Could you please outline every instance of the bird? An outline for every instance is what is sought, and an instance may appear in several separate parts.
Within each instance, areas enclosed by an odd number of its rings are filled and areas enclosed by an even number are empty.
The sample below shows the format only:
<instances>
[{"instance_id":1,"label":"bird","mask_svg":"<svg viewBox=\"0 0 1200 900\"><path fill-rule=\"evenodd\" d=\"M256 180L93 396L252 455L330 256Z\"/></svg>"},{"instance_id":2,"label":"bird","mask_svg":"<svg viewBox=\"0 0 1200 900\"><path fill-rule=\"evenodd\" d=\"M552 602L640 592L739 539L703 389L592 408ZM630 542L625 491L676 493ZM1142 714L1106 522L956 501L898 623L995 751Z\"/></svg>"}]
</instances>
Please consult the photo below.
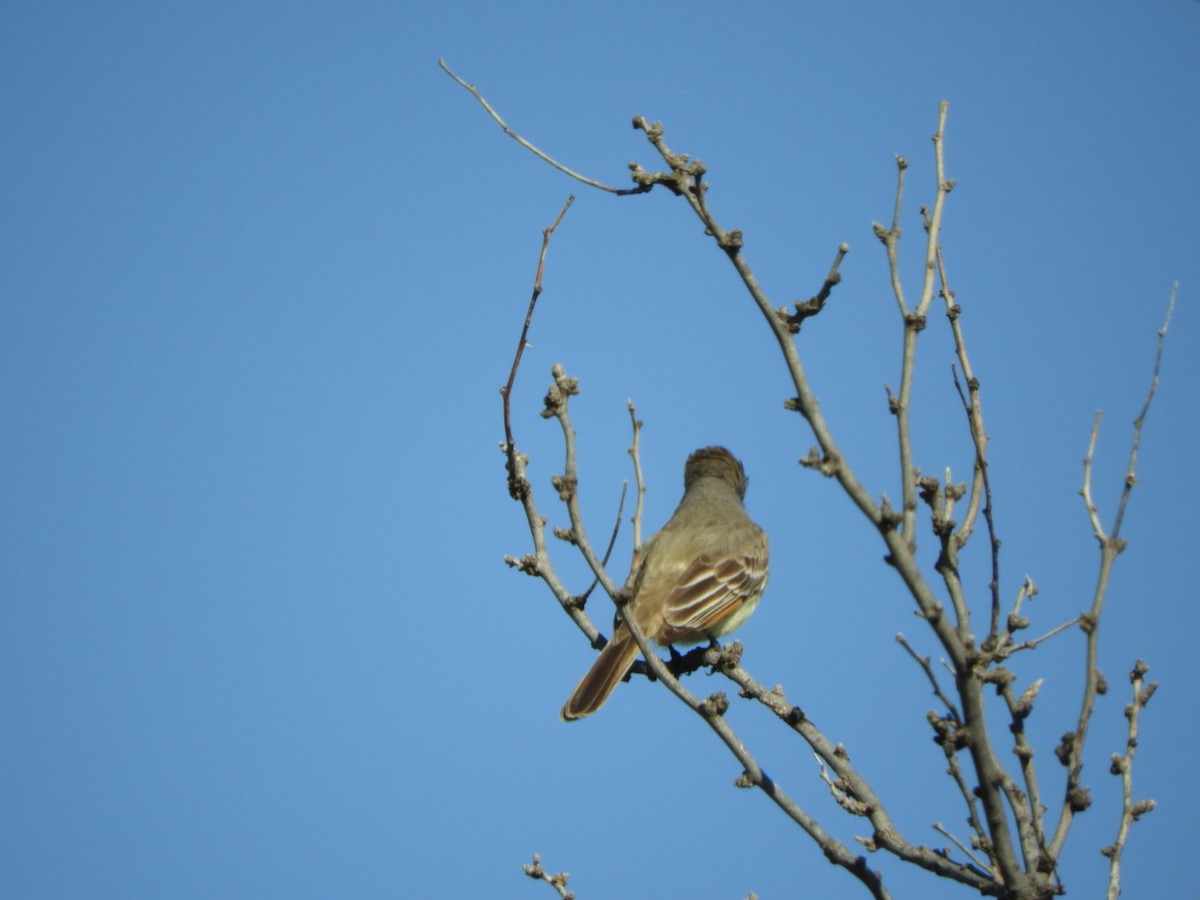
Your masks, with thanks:
<instances>
[{"instance_id":1,"label":"bird","mask_svg":"<svg viewBox=\"0 0 1200 900\"><path fill-rule=\"evenodd\" d=\"M694 644L726 636L744 623L755 610L768 580L769 541L766 534L747 514L743 504L748 481L742 463L725 447L709 446L690 454L684 468L684 494L672 517L643 546L628 600L610 639L560 710L561 720L574 721L596 713L626 675L640 651L624 618L634 617L646 638L665 646Z\"/></svg>"}]
</instances>

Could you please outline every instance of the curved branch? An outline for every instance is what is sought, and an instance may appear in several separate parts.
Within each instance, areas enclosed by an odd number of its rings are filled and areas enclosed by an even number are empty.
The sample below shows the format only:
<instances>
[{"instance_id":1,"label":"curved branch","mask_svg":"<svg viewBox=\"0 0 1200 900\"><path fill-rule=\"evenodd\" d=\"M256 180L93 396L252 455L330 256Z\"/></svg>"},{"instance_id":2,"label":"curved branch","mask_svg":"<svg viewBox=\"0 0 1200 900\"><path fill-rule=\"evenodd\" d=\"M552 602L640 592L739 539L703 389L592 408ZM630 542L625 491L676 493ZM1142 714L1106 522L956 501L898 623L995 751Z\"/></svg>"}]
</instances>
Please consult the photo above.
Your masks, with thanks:
<instances>
[{"instance_id":1,"label":"curved branch","mask_svg":"<svg viewBox=\"0 0 1200 900\"><path fill-rule=\"evenodd\" d=\"M472 94L507 135L540 158L563 173L589 186L618 195L628 195L648 192L649 187L617 188L587 177L568 168L545 153L513 131L481 94L475 86L465 81L452 71L443 59L439 58L438 63L439 67L461 86Z\"/></svg>"}]
</instances>

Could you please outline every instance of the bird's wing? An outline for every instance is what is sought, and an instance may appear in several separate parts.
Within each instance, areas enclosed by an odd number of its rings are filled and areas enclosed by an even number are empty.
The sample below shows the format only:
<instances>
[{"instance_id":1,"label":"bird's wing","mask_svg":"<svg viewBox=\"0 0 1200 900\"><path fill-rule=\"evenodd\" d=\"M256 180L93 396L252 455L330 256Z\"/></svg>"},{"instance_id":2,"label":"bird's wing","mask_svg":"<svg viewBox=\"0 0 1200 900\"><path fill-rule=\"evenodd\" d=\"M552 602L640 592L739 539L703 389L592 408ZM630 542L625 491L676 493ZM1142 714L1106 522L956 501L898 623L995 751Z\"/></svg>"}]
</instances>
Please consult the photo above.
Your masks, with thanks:
<instances>
[{"instance_id":1,"label":"bird's wing","mask_svg":"<svg viewBox=\"0 0 1200 900\"><path fill-rule=\"evenodd\" d=\"M762 593L767 579L767 558L766 553L736 556L722 556L700 555L684 572L666 599L664 613L663 644L698 638L734 612L747 600Z\"/></svg>"}]
</instances>

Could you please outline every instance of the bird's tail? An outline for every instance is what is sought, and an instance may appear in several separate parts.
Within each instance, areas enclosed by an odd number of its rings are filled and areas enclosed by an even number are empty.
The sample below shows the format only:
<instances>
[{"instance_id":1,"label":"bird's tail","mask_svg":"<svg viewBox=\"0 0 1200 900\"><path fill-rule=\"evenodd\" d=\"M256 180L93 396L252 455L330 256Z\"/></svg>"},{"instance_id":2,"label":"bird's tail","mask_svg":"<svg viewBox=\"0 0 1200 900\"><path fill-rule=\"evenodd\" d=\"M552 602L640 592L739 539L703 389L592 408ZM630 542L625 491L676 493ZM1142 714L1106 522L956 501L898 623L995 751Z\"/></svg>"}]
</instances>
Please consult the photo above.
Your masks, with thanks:
<instances>
[{"instance_id":1,"label":"bird's tail","mask_svg":"<svg viewBox=\"0 0 1200 900\"><path fill-rule=\"evenodd\" d=\"M616 629L612 638L602 650L589 670L578 683L559 713L563 721L572 721L583 718L597 711L606 701L616 686L625 676L638 655L638 647L627 627L622 622Z\"/></svg>"}]
</instances>

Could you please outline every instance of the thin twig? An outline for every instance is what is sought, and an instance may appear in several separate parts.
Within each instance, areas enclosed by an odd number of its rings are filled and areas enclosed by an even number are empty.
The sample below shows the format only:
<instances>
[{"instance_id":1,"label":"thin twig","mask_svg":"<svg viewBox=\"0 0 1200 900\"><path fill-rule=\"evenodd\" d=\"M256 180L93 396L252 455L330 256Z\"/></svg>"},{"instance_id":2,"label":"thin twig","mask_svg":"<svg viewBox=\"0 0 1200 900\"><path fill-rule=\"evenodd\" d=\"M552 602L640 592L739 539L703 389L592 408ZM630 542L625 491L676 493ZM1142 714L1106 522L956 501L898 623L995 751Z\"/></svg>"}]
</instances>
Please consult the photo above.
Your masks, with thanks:
<instances>
[{"instance_id":1,"label":"thin twig","mask_svg":"<svg viewBox=\"0 0 1200 900\"><path fill-rule=\"evenodd\" d=\"M1134 758L1139 738L1139 719L1141 711L1157 689L1157 683L1152 683L1143 689L1144 676L1149 669L1139 658L1130 674L1134 700L1126 707L1128 729L1125 754L1113 754L1110 772L1122 777L1122 814L1117 836L1113 844L1103 848L1102 853L1110 859L1110 870L1107 896L1109 900L1115 900L1121 893L1120 880L1122 855L1132 824L1157 806L1154 800L1134 801L1132 783Z\"/></svg>"},{"instance_id":2,"label":"thin twig","mask_svg":"<svg viewBox=\"0 0 1200 900\"><path fill-rule=\"evenodd\" d=\"M1092 498L1091 485L1092 466L1101 417L1099 411L1095 417L1084 465L1083 495L1094 533L1100 544L1100 565L1090 610L1080 617L1080 627L1086 634L1083 696L1075 730L1065 734L1057 753L1068 771L1062 804L1053 837L1049 845L1050 858L1059 859L1075 814L1088 808L1092 802L1090 793L1082 783L1083 752L1097 697L1101 689L1102 679L1098 664L1098 643L1100 619L1113 564L1119 551L1118 544L1108 536L1100 520L1098 510Z\"/></svg>"},{"instance_id":3,"label":"thin twig","mask_svg":"<svg viewBox=\"0 0 1200 900\"><path fill-rule=\"evenodd\" d=\"M439 58L438 65L461 86L470 92L508 136L563 173L587 185L618 195L627 195L645 193L650 187L638 186L634 188L618 188L607 185L578 173L558 162L512 130L482 95L475 86L465 81L452 71L443 59Z\"/></svg>"},{"instance_id":4,"label":"thin twig","mask_svg":"<svg viewBox=\"0 0 1200 900\"><path fill-rule=\"evenodd\" d=\"M926 245L926 254L923 287L916 311L917 316L925 317L934 296L936 269L936 257L939 247L941 224L945 199L955 186L955 182L945 177L944 154L944 136L949 105L948 101L942 100L939 105L939 113L937 130L932 137L934 145L936 176L937 182L933 210L926 224L928 239Z\"/></svg>"},{"instance_id":5,"label":"thin twig","mask_svg":"<svg viewBox=\"0 0 1200 900\"><path fill-rule=\"evenodd\" d=\"M835 782L830 776L823 761L819 755L814 753L814 757L818 764L820 778L826 785L834 801L847 812L852 815L862 817L868 816L870 811L868 804L856 799L846 792L844 783L839 781ZM861 843L868 843L862 838L855 838ZM876 845L872 844L869 849L877 849Z\"/></svg>"},{"instance_id":6,"label":"thin twig","mask_svg":"<svg viewBox=\"0 0 1200 900\"><path fill-rule=\"evenodd\" d=\"M1163 324L1157 334L1154 370L1146 398L1134 423L1129 460L1121 497L1111 533L1106 533L1092 495L1092 465L1099 432L1101 413L1096 413L1083 466L1084 476L1081 491L1093 531L1100 545L1100 563L1091 609L1080 618L1081 627L1087 635L1085 658L1083 699L1075 731L1066 734L1057 752L1068 769L1066 789L1056 828L1049 848L1053 859L1059 858L1075 814L1090 805L1090 795L1082 784L1083 752L1097 696L1104 681L1098 666L1098 648L1099 626L1111 573L1116 558L1126 545L1118 532L1132 488L1136 481L1135 467L1143 427L1158 385L1166 336L1173 311L1178 287L1177 283L1172 290Z\"/></svg>"},{"instance_id":7,"label":"thin twig","mask_svg":"<svg viewBox=\"0 0 1200 900\"><path fill-rule=\"evenodd\" d=\"M1037 868L1038 861L1045 853L1046 842L1043 822L1040 788L1034 763L1034 751L1027 738L1024 721L1031 713L1043 680L1038 678L1019 698L1015 697L1010 681L1003 682L1000 691L1010 713L1010 729L1014 737L1014 754L1018 757L1026 789L1024 798L1010 796L1018 826L1021 831L1020 837L1027 867Z\"/></svg>"},{"instance_id":8,"label":"thin twig","mask_svg":"<svg viewBox=\"0 0 1200 900\"><path fill-rule=\"evenodd\" d=\"M1137 478L1135 470L1140 444L1142 429L1159 384L1166 335L1171 321L1178 291L1178 283L1174 283L1163 324L1158 332L1154 366L1152 380L1142 407L1135 421L1130 455L1124 484L1112 531L1113 538L1118 539L1129 497Z\"/></svg>"},{"instance_id":9,"label":"thin twig","mask_svg":"<svg viewBox=\"0 0 1200 900\"><path fill-rule=\"evenodd\" d=\"M958 530L959 545L964 546L974 529L980 503L980 496L986 487L988 492L987 496L990 503L990 487L983 482L986 476L986 447L989 440L983 423L982 410L979 400L979 381L975 376L968 356L960 319L962 311L955 293L949 286L942 251L940 245L937 249L938 269L957 356L969 389L969 396L964 392L956 371L952 366L955 386L968 418L972 439L976 450L976 463L967 514Z\"/></svg>"},{"instance_id":10,"label":"thin twig","mask_svg":"<svg viewBox=\"0 0 1200 900\"><path fill-rule=\"evenodd\" d=\"M981 872L993 875L988 864L976 857L972 851L950 832L939 822L935 822L932 826L934 830L941 834L951 841Z\"/></svg>"},{"instance_id":11,"label":"thin twig","mask_svg":"<svg viewBox=\"0 0 1200 900\"><path fill-rule=\"evenodd\" d=\"M636 491L635 510L632 518L633 532L633 545L635 560L641 550L642 520L644 504L645 486L640 457L640 434L643 424L637 417L634 402L629 399L628 404L632 430L632 443L629 451L634 469Z\"/></svg>"},{"instance_id":12,"label":"thin twig","mask_svg":"<svg viewBox=\"0 0 1200 900\"><path fill-rule=\"evenodd\" d=\"M1036 638L1031 639L1018 643L1010 644L997 651L994 655L994 659L1001 661L1019 651L1033 649L1047 640L1081 623L1082 615L1066 622L1062 623Z\"/></svg>"},{"instance_id":13,"label":"thin twig","mask_svg":"<svg viewBox=\"0 0 1200 900\"><path fill-rule=\"evenodd\" d=\"M1025 599L1034 597L1038 592L1038 588L1030 577L1026 574L1019 589L1012 608L1005 621L1004 628L994 641L989 642L995 658L1002 660L1013 652L1013 634L1028 627L1031 622L1020 614ZM1036 646L1044 637L1034 642L1030 646Z\"/></svg>"},{"instance_id":14,"label":"thin twig","mask_svg":"<svg viewBox=\"0 0 1200 900\"><path fill-rule=\"evenodd\" d=\"M873 223L873 230L877 238L885 245L889 266L892 289L902 318L907 316L908 310L904 295L898 258L898 243L902 233L899 223L904 192L905 173L908 167L908 160L903 156L897 154L897 184L894 209L891 226L888 230L878 223Z\"/></svg>"},{"instance_id":15,"label":"thin twig","mask_svg":"<svg viewBox=\"0 0 1200 900\"><path fill-rule=\"evenodd\" d=\"M947 772L957 787L967 809L967 822L974 832L978 846L984 849L991 857L992 853L991 843L978 810L978 799L973 789L968 783L959 764L956 748L953 744L947 744L944 749L948 767ZM996 874L998 870L993 863L989 870Z\"/></svg>"},{"instance_id":16,"label":"thin twig","mask_svg":"<svg viewBox=\"0 0 1200 900\"><path fill-rule=\"evenodd\" d=\"M816 295L804 302L798 301L794 304L795 312L789 314L786 309L779 310L779 315L785 322L792 333L798 333L804 320L821 313L834 287L841 282L840 266L850 249L848 244L844 242L839 245L838 251L822 286Z\"/></svg>"},{"instance_id":17,"label":"thin twig","mask_svg":"<svg viewBox=\"0 0 1200 900\"><path fill-rule=\"evenodd\" d=\"M1092 497L1092 465L1099 434L1100 426L1104 412L1098 410L1094 415L1093 424L1085 457L1083 463L1084 478L1080 493L1084 499L1094 536L1103 544L1107 539L1107 535L1099 517L1099 511Z\"/></svg>"},{"instance_id":18,"label":"thin twig","mask_svg":"<svg viewBox=\"0 0 1200 900\"><path fill-rule=\"evenodd\" d=\"M930 683L934 693L949 714L956 725L962 725L961 717L956 706L943 691L936 677L930 664L931 660L929 656L920 657L911 646L903 633L898 633L895 639L921 668Z\"/></svg>"},{"instance_id":19,"label":"thin twig","mask_svg":"<svg viewBox=\"0 0 1200 900\"><path fill-rule=\"evenodd\" d=\"M564 472L550 480L567 509L575 544L608 596L616 598L618 588L610 577L588 538L579 500L576 443L576 433L571 422L569 411L569 397L578 393L578 380L568 376L561 364L554 364L551 371L555 381L547 395L542 417L557 419L560 424L564 442Z\"/></svg>"},{"instance_id":20,"label":"thin twig","mask_svg":"<svg viewBox=\"0 0 1200 900\"><path fill-rule=\"evenodd\" d=\"M524 864L522 868L525 874L532 879L544 881L554 887L562 900L575 900L575 894L566 888L570 877L569 873L557 873L553 875L546 873L541 863L540 854L533 854L532 864Z\"/></svg>"},{"instance_id":21,"label":"thin twig","mask_svg":"<svg viewBox=\"0 0 1200 900\"><path fill-rule=\"evenodd\" d=\"M991 614L988 643L995 643L1000 629L1000 574L999 555L1000 543L996 531L987 452L988 439L983 420L979 381L972 369L960 320L962 310L948 281L942 248L938 245L935 249L938 276L941 283L941 293L945 301L958 361L967 385L967 395L963 390L956 369L951 366L954 384L964 408L975 453L971 494L968 502L967 513L955 536L956 548L964 547L974 530L982 494L982 508L988 532L992 575L989 587L991 602Z\"/></svg>"},{"instance_id":22,"label":"thin twig","mask_svg":"<svg viewBox=\"0 0 1200 900\"><path fill-rule=\"evenodd\" d=\"M623 509L628 487L628 482L623 482L619 502L617 514L607 547L601 560L601 564L606 568L619 535L623 514ZM586 590L577 598L580 606L584 606L594 589L599 583L599 579L594 577L592 582Z\"/></svg>"},{"instance_id":23,"label":"thin twig","mask_svg":"<svg viewBox=\"0 0 1200 900\"><path fill-rule=\"evenodd\" d=\"M534 552L521 557L504 556L505 563L519 571L542 579L566 613L595 646L603 643L600 633L585 613L579 600L569 592L555 571L548 550L546 536L546 521L539 511L536 503L534 490L526 475L527 457L517 449L511 423L511 393L524 350L536 302L542 290L542 276L550 237L561 222L574 197L567 202L551 227L543 231L543 238L532 296L514 358L508 381L501 391L503 398L504 423L506 439L500 446L505 455L510 495L521 503L534 546Z\"/></svg>"},{"instance_id":24,"label":"thin twig","mask_svg":"<svg viewBox=\"0 0 1200 900\"><path fill-rule=\"evenodd\" d=\"M528 483L517 478L515 458L516 451L511 420L511 396L516 377L525 348L536 304L543 289L542 279L546 257L551 237L574 201L574 196L570 195L552 225L544 230L533 290L507 382L501 389L503 400L503 412L505 435L505 451L507 456L508 486L510 496L516 499L521 499L521 494L528 490Z\"/></svg>"},{"instance_id":25,"label":"thin twig","mask_svg":"<svg viewBox=\"0 0 1200 900\"><path fill-rule=\"evenodd\" d=\"M967 821L972 828L979 846L991 848L978 815L977 798L967 783L958 764L957 753L961 745L965 743L962 718L954 704L942 690L931 665L930 656L922 657L912 648L903 634L897 634L896 640L923 670L934 691L951 718L947 721L931 711L927 718L935 733L935 741L941 746L948 765L947 773L958 787L967 808ZM995 875L997 871L994 866L983 865L982 869Z\"/></svg>"},{"instance_id":26,"label":"thin twig","mask_svg":"<svg viewBox=\"0 0 1200 900\"><path fill-rule=\"evenodd\" d=\"M911 420L912 391L915 374L915 360L918 335L925 328L927 311L933 296L936 250L938 245L944 200L952 185L946 182L944 175L943 147L948 104L945 100L939 104L938 128L932 138L934 144L937 181L933 214L926 223L926 270L921 294L916 309L903 314L904 330L900 387L894 411L897 418L903 509L902 531L911 549L915 551L916 545L915 525L916 517L916 472L912 455ZM894 258L889 245L889 267L893 265ZM960 632L964 633L969 623L960 623Z\"/></svg>"}]
</instances>

